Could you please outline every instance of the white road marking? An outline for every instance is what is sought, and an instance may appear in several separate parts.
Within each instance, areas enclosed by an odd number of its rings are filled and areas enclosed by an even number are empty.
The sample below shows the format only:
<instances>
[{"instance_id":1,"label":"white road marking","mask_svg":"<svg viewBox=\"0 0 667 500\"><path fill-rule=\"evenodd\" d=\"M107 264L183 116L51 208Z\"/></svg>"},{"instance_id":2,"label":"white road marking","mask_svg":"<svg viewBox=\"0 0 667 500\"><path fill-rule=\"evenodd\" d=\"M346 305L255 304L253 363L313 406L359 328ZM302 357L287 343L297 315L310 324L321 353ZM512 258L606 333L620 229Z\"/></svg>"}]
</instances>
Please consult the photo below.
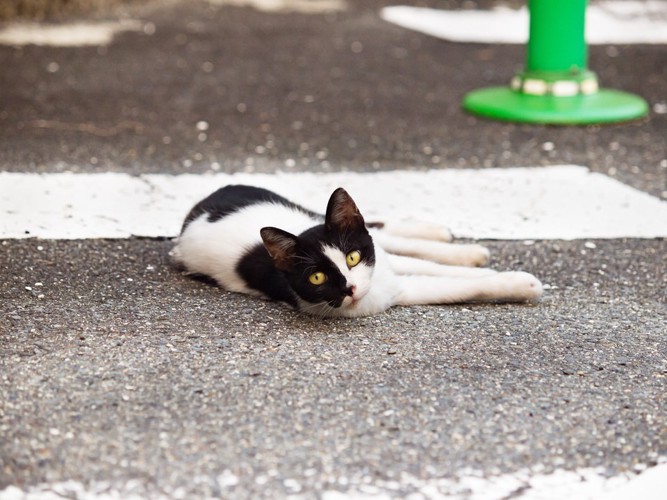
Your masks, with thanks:
<instances>
[{"instance_id":1,"label":"white road marking","mask_svg":"<svg viewBox=\"0 0 667 500\"><path fill-rule=\"evenodd\" d=\"M98 46L109 45L116 34L125 31L143 31L147 34L154 32L155 26L151 23L146 24L137 20L123 20L119 21L97 22L81 22L61 24L51 24L24 22L10 24L0 31L0 44L16 46L35 45L65 47L90 46Z\"/></svg>"},{"instance_id":2,"label":"white road marking","mask_svg":"<svg viewBox=\"0 0 667 500\"><path fill-rule=\"evenodd\" d=\"M393 6L382 9L381 16L388 21L410 29L452 41L492 43L526 43L528 36L528 13L526 7L516 10L500 6L490 11L468 10L448 11L404 6ZM637 1L620 1L616 0L588 6L586 36L589 44L621 43L626 44L638 43L653 44L667 43L667 5L659 0ZM143 31L148 35L155 31L155 25L135 20L123 20L115 22L81 22L65 24L19 23L10 24L0 31L0 44L19 46L32 44L67 47L110 44L116 34L123 31ZM344 10L346 6L345 0L208 0L211 4L241 6L247 6L266 12L284 12L317 13Z\"/></svg>"},{"instance_id":3,"label":"white road marking","mask_svg":"<svg viewBox=\"0 0 667 500\"><path fill-rule=\"evenodd\" d=\"M266 12L294 12L306 14L315 14L336 11L341 11L346 9L346 3L342 0L208 0L209 3L216 5L224 5L242 7L251 7L258 10Z\"/></svg>"},{"instance_id":4,"label":"white road marking","mask_svg":"<svg viewBox=\"0 0 667 500\"><path fill-rule=\"evenodd\" d=\"M153 23L136 20L119 20L121 21L83 22L52 24L25 22L17 22L6 25L0 32L0 45L22 46L33 45L64 47L91 46L102 46L109 45L117 34L126 31L142 31L148 35L153 34L156 28ZM261 11L278 13L291 12L314 14L346 10L346 4L344 0L207 0L212 4L254 8Z\"/></svg>"},{"instance_id":5,"label":"white road marking","mask_svg":"<svg viewBox=\"0 0 667 500\"><path fill-rule=\"evenodd\" d=\"M549 474L543 474L527 470L519 471L515 473L496 476L485 476L482 472L469 470L461 471L456 479L421 479L405 474L397 481L377 481L359 490L343 493L328 491L322 495L323 500L372 500L394 498L392 490L399 486L409 485L418 492L417 498L427 498L433 500L499 500L516 497L525 500L561 500L565 498L569 500L626 500L632 498L647 500L662 500L667 483L667 464L663 463L638 475L626 474L610 477L606 477L603 469L586 468L573 471L557 470Z\"/></svg>"},{"instance_id":6,"label":"white road marking","mask_svg":"<svg viewBox=\"0 0 667 500\"><path fill-rule=\"evenodd\" d=\"M559 470L546 474L526 470L506 475L485 477L481 472L468 470L460 472L455 479L421 479L404 473L399 480L384 481L376 479L369 482L346 479L341 485L345 492L326 490L321 492L322 500L374 500L395 498L398 488L409 486L417 492L415 497L436 500L499 500L517 495L526 500L623 500L634 498L645 500L662 500L667 486L667 463L662 463L639 474L624 474L607 478L604 469L589 468L572 471ZM65 497L75 497L81 500L109 500L146 498L142 485L138 480L132 480L122 486L114 486L106 482L94 482L86 486L76 481L68 481L34 486L24 490L11 485L0 492L2 500L53 500ZM215 482L213 486L225 493L239 484L239 477L226 470L216 478L208 477L197 478L200 485ZM173 492L166 490L162 495L150 497L155 499L172 498ZM364 483L358 489L348 484Z\"/></svg>"},{"instance_id":7,"label":"white road marking","mask_svg":"<svg viewBox=\"0 0 667 500\"><path fill-rule=\"evenodd\" d=\"M528 39L529 17L527 7L516 10L501 6L489 11L474 10L443 10L405 6L393 6L382 9L381 16L387 21L409 29L447 40L461 42L525 44ZM646 1L608 1L588 6L586 16L586 39L588 44L667 44L667 3L655 0Z\"/></svg>"},{"instance_id":8,"label":"white road marking","mask_svg":"<svg viewBox=\"0 0 667 500\"><path fill-rule=\"evenodd\" d=\"M22 46L29 45L64 47L91 46L102 46L109 45L117 34L126 31L142 31L148 35L153 34L156 28L154 24L150 22L145 23L138 20L122 20L118 21L82 22L55 24L28 22L17 22L8 24L0 30L0 45ZM212 4L242 7L250 7L266 12L281 13L294 12L308 14L314 14L345 10L347 6L344 0L207 0Z\"/></svg>"},{"instance_id":9,"label":"white road marking","mask_svg":"<svg viewBox=\"0 0 667 500\"><path fill-rule=\"evenodd\" d=\"M344 186L356 201L367 220L417 220L447 225L456 236L485 239L522 239L643 238L667 237L667 203L603 175L579 166L555 166L550 167L468 170L389 171L374 173L345 172L324 174L312 173L171 175L151 174L136 176L120 173L81 174L65 173L44 174L0 172L0 238L83 239L87 238L170 237L177 235L185 215L195 203L223 185L234 183L252 184L269 188L316 211L323 212L330 193L337 187Z\"/></svg>"}]
</instances>

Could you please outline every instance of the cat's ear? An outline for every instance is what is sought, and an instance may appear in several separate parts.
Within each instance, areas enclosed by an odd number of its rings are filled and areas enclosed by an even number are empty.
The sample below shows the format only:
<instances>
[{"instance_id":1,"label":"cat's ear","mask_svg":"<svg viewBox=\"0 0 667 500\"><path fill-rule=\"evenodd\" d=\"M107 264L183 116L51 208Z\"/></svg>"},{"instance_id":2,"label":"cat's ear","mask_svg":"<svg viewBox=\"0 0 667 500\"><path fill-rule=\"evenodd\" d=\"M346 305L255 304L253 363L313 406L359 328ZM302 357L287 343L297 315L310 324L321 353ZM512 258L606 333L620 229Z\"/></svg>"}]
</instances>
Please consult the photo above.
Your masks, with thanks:
<instances>
[{"instance_id":1,"label":"cat's ear","mask_svg":"<svg viewBox=\"0 0 667 500\"><path fill-rule=\"evenodd\" d=\"M260 234L266 249L273 260L276 268L283 270L287 270L291 268L291 262L296 250L297 240L296 236L290 233L274 227L265 227L260 230Z\"/></svg>"},{"instance_id":2,"label":"cat's ear","mask_svg":"<svg viewBox=\"0 0 667 500\"><path fill-rule=\"evenodd\" d=\"M364 219L355 203L347 192L342 188L338 188L333 192L328 203L325 220L326 228L330 230L334 229L340 232L347 230L356 230L363 229L365 225Z\"/></svg>"}]
</instances>

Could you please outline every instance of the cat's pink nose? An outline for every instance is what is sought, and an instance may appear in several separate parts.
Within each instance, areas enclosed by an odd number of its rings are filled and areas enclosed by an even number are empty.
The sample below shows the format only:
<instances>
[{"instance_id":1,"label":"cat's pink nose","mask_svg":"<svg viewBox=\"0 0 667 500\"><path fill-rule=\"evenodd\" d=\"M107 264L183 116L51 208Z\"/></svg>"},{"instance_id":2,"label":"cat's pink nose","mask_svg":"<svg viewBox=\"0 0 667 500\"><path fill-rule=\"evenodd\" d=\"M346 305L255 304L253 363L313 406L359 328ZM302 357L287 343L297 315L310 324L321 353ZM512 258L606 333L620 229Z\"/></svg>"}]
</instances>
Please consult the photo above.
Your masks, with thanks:
<instances>
[{"instance_id":1,"label":"cat's pink nose","mask_svg":"<svg viewBox=\"0 0 667 500\"><path fill-rule=\"evenodd\" d=\"M351 296L353 296L357 288L356 285L350 285L346 290L346 295Z\"/></svg>"}]
</instances>

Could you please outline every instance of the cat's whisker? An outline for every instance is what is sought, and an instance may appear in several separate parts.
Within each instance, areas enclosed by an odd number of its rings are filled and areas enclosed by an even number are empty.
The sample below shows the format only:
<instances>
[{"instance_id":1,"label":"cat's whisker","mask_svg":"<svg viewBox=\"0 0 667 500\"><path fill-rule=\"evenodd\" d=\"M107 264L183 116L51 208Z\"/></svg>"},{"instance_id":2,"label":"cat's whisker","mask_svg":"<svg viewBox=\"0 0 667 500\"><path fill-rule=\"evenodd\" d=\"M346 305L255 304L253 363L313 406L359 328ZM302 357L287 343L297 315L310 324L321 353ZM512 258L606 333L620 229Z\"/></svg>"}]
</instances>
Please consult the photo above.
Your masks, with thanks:
<instances>
[{"instance_id":1,"label":"cat's whisker","mask_svg":"<svg viewBox=\"0 0 667 500\"><path fill-rule=\"evenodd\" d=\"M335 308L324 302L318 303L308 303L300 302L300 310L307 313L312 315L319 319L322 319L331 315Z\"/></svg>"}]
</instances>

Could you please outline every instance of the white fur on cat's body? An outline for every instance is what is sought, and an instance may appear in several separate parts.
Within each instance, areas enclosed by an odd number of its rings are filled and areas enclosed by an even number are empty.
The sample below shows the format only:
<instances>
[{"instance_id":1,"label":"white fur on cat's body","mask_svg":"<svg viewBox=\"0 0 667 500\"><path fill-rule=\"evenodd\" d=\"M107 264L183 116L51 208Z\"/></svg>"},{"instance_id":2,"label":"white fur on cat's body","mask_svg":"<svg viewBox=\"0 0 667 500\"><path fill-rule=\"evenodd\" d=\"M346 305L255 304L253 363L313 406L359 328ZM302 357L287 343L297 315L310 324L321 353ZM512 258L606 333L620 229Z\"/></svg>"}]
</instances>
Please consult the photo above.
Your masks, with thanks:
<instances>
[{"instance_id":1,"label":"white fur on cat's body","mask_svg":"<svg viewBox=\"0 0 667 500\"><path fill-rule=\"evenodd\" d=\"M262 203L247 206L212 223L207 221L208 213L203 214L188 224L185 230L178 239L177 245L172 252L172 256L179 262L183 263L190 272L204 274L214 279L228 290L262 296L260 292L247 286L245 282L237 273L235 267L243 255L254 246L262 243L260 236L260 229L272 224L294 234L298 234L322 221L316 221L304 212L296 211L279 204Z\"/></svg>"},{"instance_id":2,"label":"white fur on cat's body","mask_svg":"<svg viewBox=\"0 0 667 500\"><path fill-rule=\"evenodd\" d=\"M355 317L375 314L396 305L441 304L491 300L524 301L539 298L543 286L533 275L521 272L498 273L490 269L460 266L484 265L488 259L488 250L478 245L457 245L441 241L449 238L449 233L442 227L426 224L390 225L370 231L375 244L375 262L374 269L362 264L349 269L345 263L345 256L340 250L330 247L323 250L336 265L355 291L352 297L347 297L340 308L300 301L300 309L318 315ZM297 235L323 221L278 203L265 202L247 206L214 222L208 222L208 214L204 213L188 224L171 254L191 272L210 276L227 290L262 296L261 292L249 287L236 271L236 265L244 254L257 244L261 244L260 231L263 227L273 226ZM388 251L404 255L391 255Z\"/></svg>"}]
</instances>

